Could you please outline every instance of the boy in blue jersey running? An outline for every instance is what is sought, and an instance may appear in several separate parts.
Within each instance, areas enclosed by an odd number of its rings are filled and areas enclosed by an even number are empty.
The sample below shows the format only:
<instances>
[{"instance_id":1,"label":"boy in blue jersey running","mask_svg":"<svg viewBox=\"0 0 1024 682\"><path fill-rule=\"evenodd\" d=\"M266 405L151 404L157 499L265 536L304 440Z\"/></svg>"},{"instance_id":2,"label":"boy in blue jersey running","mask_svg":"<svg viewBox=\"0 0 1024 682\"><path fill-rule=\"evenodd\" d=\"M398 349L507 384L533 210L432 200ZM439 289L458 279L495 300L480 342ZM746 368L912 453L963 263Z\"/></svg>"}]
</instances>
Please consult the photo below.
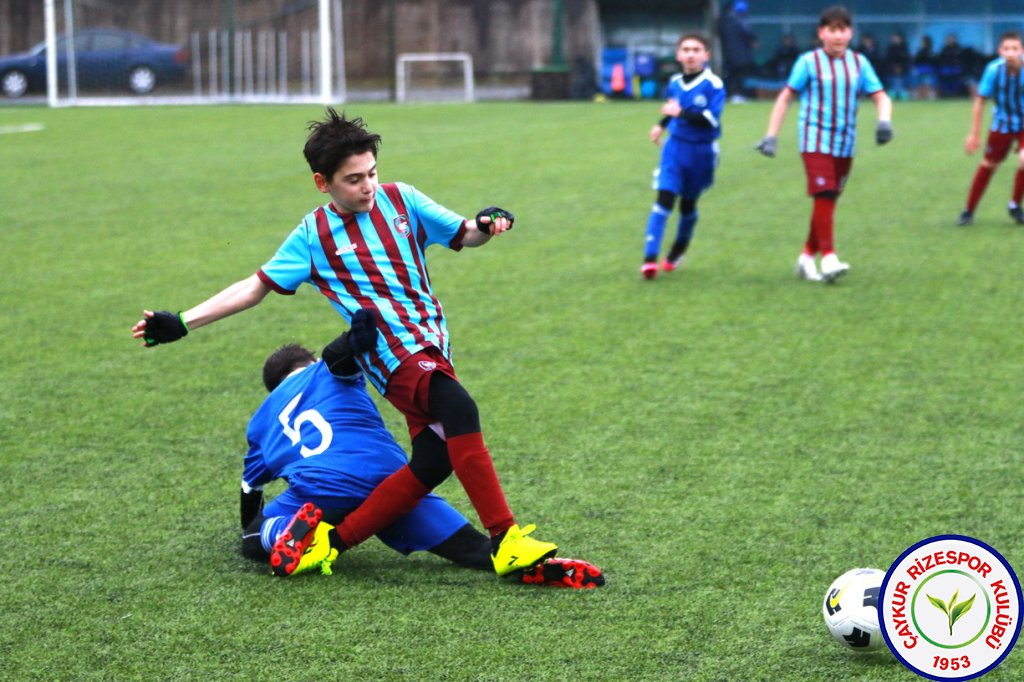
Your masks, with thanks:
<instances>
[{"instance_id":1,"label":"boy in blue jersey running","mask_svg":"<svg viewBox=\"0 0 1024 682\"><path fill-rule=\"evenodd\" d=\"M356 358L369 380L406 418L412 442L412 460L378 485L372 494L337 527L340 549L352 548L411 511L428 493L455 472L491 538L493 570L500 576L531 566L556 553L557 545L529 537L535 526L518 526L508 505L482 434L477 406L456 375L451 362L451 345L442 308L432 289L426 266L426 247L436 243L458 251L464 246L480 246L513 227L514 215L493 205L469 219L450 211L411 186L399 183L379 185L376 159L381 136L368 131L361 119L348 120L330 107L325 120L312 122L304 150L316 188L332 200L307 214L263 268L198 305L181 313L144 311L144 317L133 326L133 336L149 347L178 340L193 330L259 304L272 291L289 296L304 282L316 288L348 322L359 309L370 310L380 335L374 347Z\"/></svg>"},{"instance_id":2,"label":"boy in blue jersey running","mask_svg":"<svg viewBox=\"0 0 1024 682\"><path fill-rule=\"evenodd\" d=\"M251 418L247 430L248 448L241 485L242 554L250 559L269 562L272 574L284 576L316 571L329 576L338 553L335 526L362 503L379 483L407 463L406 455L388 431L366 390L364 376L355 362L347 334L324 350L324 361L318 361L312 351L294 344L284 345L268 357L263 368L263 381L270 394ZM491 570L489 538L478 531L445 500L431 492L406 515L376 534L383 543L406 556L415 551L428 551L464 567ZM519 574L520 582L580 588L598 587L605 582L599 569L581 560L552 558ZM263 487L275 479L286 479L289 487L263 507ZM363 340L375 341L375 327L364 328Z\"/></svg>"},{"instance_id":3,"label":"boy in blue jersey running","mask_svg":"<svg viewBox=\"0 0 1024 682\"><path fill-rule=\"evenodd\" d=\"M654 279L659 269L657 261L664 231L677 196L680 197L680 216L675 239L660 268L669 273L679 267L691 241L698 217L697 200L705 190L711 187L718 158L717 140L721 134L721 116L725 100L725 91L722 81L706 67L710 55L707 39L700 35L691 33L682 35L677 44L676 58L682 67L682 73L673 76L668 87L668 99L661 109L663 119L650 130L649 138L657 145L664 131L668 130L669 136L664 145L656 182L657 198L648 218L644 256L641 273L645 279Z\"/></svg>"},{"instance_id":4,"label":"boy in blue jersey running","mask_svg":"<svg viewBox=\"0 0 1024 682\"><path fill-rule=\"evenodd\" d=\"M1018 224L1024 224L1024 211L1020 205L1024 194L1024 95L1024 74L1022 70L1022 38L1018 32L1007 32L1001 36L998 49L999 57L988 64L979 83L972 107L971 128L965 143L966 152L971 155L979 148L982 118L986 100L994 101L994 111L983 158L974 176L965 208L957 220L958 226L972 225L975 210L996 168L1006 159L1015 141L1017 145L1018 162L1008 209L1010 217Z\"/></svg>"},{"instance_id":5,"label":"boy in blue jersey running","mask_svg":"<svg viewBox=\"0 0 1024 682\"><path fill-rule=\"evenodd\" d=\"M777 150L777 138L790 104L796 96L800 96L799 147L805 168L808 195L813 198L813 209L808 237L796 264L796 274L804 280L832 282L849 271L849 265L839 260L834 247L834 215L837 201L843 190L852 167L856 137L856 121L859 95L865 95L872 99L877 110L876 144L887 144L893 137L891 122L892 104L869 60L863 55L848 49L853 33L851 12L843 6L832 6L822 12L817 33L821 47L801 55L794 65L786 85L779 94L771 111L766 135L755 148L767 157L774 157ZM820 272L815 259L821 253Z\"/></svg>"}]
</instances>

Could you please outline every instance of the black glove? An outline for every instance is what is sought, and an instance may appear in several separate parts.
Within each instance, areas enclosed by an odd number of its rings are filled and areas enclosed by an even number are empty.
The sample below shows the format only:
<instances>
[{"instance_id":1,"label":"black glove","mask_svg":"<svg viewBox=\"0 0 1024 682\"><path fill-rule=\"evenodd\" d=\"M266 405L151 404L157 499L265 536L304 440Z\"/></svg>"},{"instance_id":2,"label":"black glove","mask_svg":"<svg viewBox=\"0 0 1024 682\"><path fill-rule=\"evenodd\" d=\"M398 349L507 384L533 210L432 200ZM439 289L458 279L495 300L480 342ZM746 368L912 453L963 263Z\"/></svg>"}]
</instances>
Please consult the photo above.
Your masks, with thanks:
<instances>
[{"instance_id":1,"label":"black glove","mask_svg":"<svg viewBox=\"0 0 1024 682\"><path fill-rule=\"evenodd\" d=\"M145 346L150 347L165 343L170 343L184 337L190 332L180 313L174 313L165 310L155 312L152 317L147 319L143 337Z\"/></svg>"},{"instance_id":2,"label":"black glove","mask_svg":"<svg viewBox=\"0 0 1024 682\"><path fill-rule=\"evenodd\" d=\"M514 215L510 212L495 206L490 206L480 211L475 218L477 229L486 234L492 234L490 227L496 218L506 218L510 223L509 228L510 230L515 219ZM481 220L486 217L490 221L485 225Z\"/></svg>"},{"instance_id":3,"label":"black glove","mask_svg":"<svg viewBox=\"0 0 1024 682\"><path fill-rule=\"evenodd\" d=\"M374 312L369 309L360 309L353 315L348 336L348 344L352 353L359 354L369 351L376 345L378 331Z\"/></svg>"},{"instance_id":4,"label":"black glove","mask_svg":"<svg viewBox=\"0 0 1024 682\"><path fill-rule=\"evenodd\" d=\"M891 123L887 121L880 121L877 125L875 138L878 145L882 145L886 144L892 140L894 135L892 128Z\"/></svg>"},{"instance_id":5,"label":"black glove","mask_svg":"<svg viewBox=\"0 0 1024 682\"><path fill-rule=\"evenodd\" d=\"M765 156L771 158L776 155L777 147L777 136L765 136L755 147L755 149Z\"/></svg>"},{"instance_id":6,"label":"black glove","mask_svg":"<svg viewBox=\"0 0 1024 682\"><path fill-rule=\"evenodd\" d=\"M372 349L376 344L378 332L376 325L376 317L374 311L367 309L360 309L353 315L350 330L343 333L325 347L321 355L330 372L337 377L350 377L359 373L360 369L355 360L356 356Z\"/></svg>"}]
</instances>

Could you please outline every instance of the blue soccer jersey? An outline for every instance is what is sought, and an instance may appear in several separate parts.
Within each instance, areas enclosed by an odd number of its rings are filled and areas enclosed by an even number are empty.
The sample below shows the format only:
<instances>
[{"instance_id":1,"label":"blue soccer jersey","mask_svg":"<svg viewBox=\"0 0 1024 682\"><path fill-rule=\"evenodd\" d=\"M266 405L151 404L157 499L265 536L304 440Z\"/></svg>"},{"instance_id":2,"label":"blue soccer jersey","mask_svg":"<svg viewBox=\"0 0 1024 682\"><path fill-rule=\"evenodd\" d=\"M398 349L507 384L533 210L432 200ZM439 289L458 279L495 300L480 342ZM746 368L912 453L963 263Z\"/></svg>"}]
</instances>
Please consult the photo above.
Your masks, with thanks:
<instances>
[{"instance_id":1,"label":"blue soccer jersey","mask_svg":"<svg viewBox=\"0 0 1024 682\"><path fill-rule=\"evenodd\" d=\"M722 80L706 68L695 78L686 83L682 74L676 74L669 82L667 98L676 100L683 110L698 113L706 119L710 126L695 125L681 116L673 118L669 123L668 132L674 138L693 143L712 142L721 136L721 117L725 101L725 89Z\"/></svg>"},{"instance_id":2,"label":"blue soccer jersey","mask_svg":"<svg viewBox=\"0 0 1024 682\"><path fill-rule=\"evenodd\" d=\"M317 208L296 227L272 258L256 273L264 283L279 293L292 294L302 283L309 283L326 296L347 321L358 308L376 309L381 332L376 348L356 359L376 388L383 394L392 372L409 356L427 347L436 347L450 361L450 342L441 305L433 293L426 265L425 250L430 244L441 244L456 250L461 249L467 222L465 218L445 208L411 186L400 184L383 184L377 190L373 209L363 214L341 213L330 204Z\"/></svg>"},{"instance_id":3,"label":"blue soccer jersey","mask_svg":"<svg viewBox=\"0 0 1024 682\"><path fill-rule=\"evenodd\" d=\"M1024 69L1014 74L1009 73L1004 58L997 58L987 65L978 86L977 95L994 101L994 109L991 130L1002 133L1013 133L1020 132L1024 126Z\"/></svg>"},{"instance_id":4,"label":"blue soccer jersey","mask_svg":"<svg viewBox=\"0 0 1024 682\"><path fill-rule=\"evenodd\" d=\"M341 380L329 373L325 363L318 361L288 377L269 395L251 418L247 431L249 449L244 461L242 491L260 490L272 480L284 478L290 486L267 505L263 514L269 519L260 528L264 549L269 550L282 526L305 502L312 502L325 509L343 510L356 509L384 479L408 463L405 454L387 430L377 409L367 393L363 377ZM441 497L430 493L410 512L376 534L384 543L403 554L432 549L469 523L466 518Z\"/></svg>"},{"instance_id":5,"label":"blue soccer jersey","mask_svg":"<svg viewBox=\"0 0 1024 682\"><path fill-rule=\"evenodd\" d=\"M353 508L371 492L380 481L408 462L405 453L387 430L377 409L367 393L362 376L344 380L331 375L324 362L316 362L286 379L269 395L250 420L247 431L249 450L245 458L242 486L245 491L261 489L266 483L279 478L301 478L307 486L322 495L349 502Z\"/></svg>"},{"instance_id":6,"label":"blue soccer jersey","mask_svg":"<svg viewBox=\"0 0 1024 682\"><path fill-rule=\"evenodd\" d=\"M798 126L800 151L821 153L844 158L853 156L856 137L856 119L859 95L871 95L884 89L872 65L864 56L852 50L846 50L842 57L832 58L823 49L819 48L800 55L793 67L786 86L801 98Z\"/></svg>"}]
</instances>

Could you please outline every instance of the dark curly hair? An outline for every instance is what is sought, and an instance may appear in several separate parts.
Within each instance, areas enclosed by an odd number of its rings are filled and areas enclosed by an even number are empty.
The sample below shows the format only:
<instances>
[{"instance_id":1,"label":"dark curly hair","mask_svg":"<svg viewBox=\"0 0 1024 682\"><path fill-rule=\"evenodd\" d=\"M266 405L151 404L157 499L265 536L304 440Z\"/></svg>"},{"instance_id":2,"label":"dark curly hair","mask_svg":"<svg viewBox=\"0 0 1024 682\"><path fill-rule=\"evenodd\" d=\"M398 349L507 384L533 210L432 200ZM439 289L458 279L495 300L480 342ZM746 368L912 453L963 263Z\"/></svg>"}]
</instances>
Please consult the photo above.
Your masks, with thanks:
<instances>
[{"instance_id":1,"label":"dark curly hair","mask_svg":"<svg viewBox=\"0 0 1024 682\"><path fill-rule=\"evenodd\" d=\"M300 345L292 343L284 345L273 352L266 360L263 367L263 383L270 393L293 371L316 361L316 357L312 351Z\"/></svg>"},{"instance_id":2,"label":"dark curly hair","mask_svg":"<svg viewBox=\"0 0 1024 682\"><path fill-rule=\"evenodd\" d=\"M368 131L362 118L346 119L344 113L340 114L332 107L327 107L325 121L311 121L307 127L310 132L304 147L304 155L312 171L321 174L329 181L340 166L351 156L371 151L376 158L381 139L380 135Z\"/></svg>"}]
</instances>

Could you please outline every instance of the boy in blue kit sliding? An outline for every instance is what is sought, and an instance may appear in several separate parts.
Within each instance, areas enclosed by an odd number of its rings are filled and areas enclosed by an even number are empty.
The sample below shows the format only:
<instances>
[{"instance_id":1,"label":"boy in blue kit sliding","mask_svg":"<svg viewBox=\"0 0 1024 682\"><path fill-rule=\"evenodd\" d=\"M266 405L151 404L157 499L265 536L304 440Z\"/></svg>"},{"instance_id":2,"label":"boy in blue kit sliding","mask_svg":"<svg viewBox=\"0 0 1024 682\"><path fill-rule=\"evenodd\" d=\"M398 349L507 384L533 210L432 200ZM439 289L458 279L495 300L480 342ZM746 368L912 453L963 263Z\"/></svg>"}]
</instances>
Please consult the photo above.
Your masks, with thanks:
<instances>
[{"instance_id":1,"label":"boy in blue kit sliding","mask_svg":"<svg viewBox=\"0 0 1024 682\"><path fill-rule=\"evenodd\" d=\"M133 326L131 333L148 347L176 341L193 330L259 304L272 291L289 296L304 282L319 290L346 321L362 308L371 312L380 335L373 347L357 356L357 362L375 388L405 416L412 442L412 460L385 479L337 528L339 550L354 547L410 512L432 490L455 472L492 541L492 567L499 576L532 566L556 553L557 545L530 537L534 525L519 526L512 515L482 434L477 405L458 379L451 361L451 344L442 307L433 292L426 265L426 248L435 243L459 251L465 246L480 246L512 228L514 215L492 205L468 219L440 205L413 187L400 183L378 183L377 152L381 137L367 130L361 119L348 120L330 107L324 120L313 122L303 150L316 188L332 200L308 213L262 269L182 313L144 311L144 317Z\"/></svg>"},{"instance_id":2,"label":"boy in blue kit sliding","mask_svg":"<svg viewBox=\"0 0 1024 682\"><path fill-rule=\"evenodd\" d=\"M664 131L668 130L669 136L664 145L656 183L657 197L648 220L642 274L645 279L654 279L659 269L657 261L665 228L677 196L680 197L680 214L676 237L661 267L666 273L679 267L691 241L698 216L696 204L702 193L712 185L718 158L717 140L721 133L720 121L725 99L725 91L722 81L705 67L710 57L707 39L697 34L685 34L678 40L676 57L682 67L682 73L674 76L669 83L667 101L660 110L664 117L649 133L650 140L657 145Z\"/></svg>"},{"instance_id":3,"label":"boy in blue kit sliding","mask_svg":"<svg viewBox=\"0 0 1024 682\"><path fill-rule=\"evenodd\" d=\"M803 54L796 60L786 85L773 104L766 135L755 148L765 156L774 157L777 150L777 137L791 102L799 95L800 111L798 125L799 145L807 179L807 193L814 201L809 233L796 265L796 274L805 281L832 282L849 271L849 265L839 260L834 247L834 216L837 201L843 190L852 167L856 137L856 120L859 95L865 95L872 99L877 109L876 144L887 144L893 137L891 122L892 104L869 60L865 56L847 48L853 37L852 15L844 6L832 6L821 12L817 34L821 47ZM821 253L820 272L815 258Z\"/></svg>"},{"instance_id":4,"label":"boy in blue kit sliding","mask_svg":"<svg viewBox=\"0 0 1024 682\"><path fill-rule=\"evenodd\" d=\"M353 357L353 349L371 347L377 338L373 325L361 325L369 316L361 310L354 317L360 338L350 344L351 333L347 333L324 349L324 360L319 362L310 350L294 344L284 345L268 357L263 368L263 382L270 393L252 417L247 428L248 453L245 458L241 489L242 554L250 559L269 562L272 574L283 576L312 572L328 575L338 554L335 526L361 504L383 480L406 464L406 456L388 431L366 390L364 377ZM466 568L491 569L490 541L445 500L431 492L407 514L376 534L390 548L405 555L425 550ZM518 574L520 582L579 588L597 587L605 582L599 568L575 559L551 558ZM263 486L276 479L286 479L288 488L263 507Z\"/></svg>"}]
</instances>

